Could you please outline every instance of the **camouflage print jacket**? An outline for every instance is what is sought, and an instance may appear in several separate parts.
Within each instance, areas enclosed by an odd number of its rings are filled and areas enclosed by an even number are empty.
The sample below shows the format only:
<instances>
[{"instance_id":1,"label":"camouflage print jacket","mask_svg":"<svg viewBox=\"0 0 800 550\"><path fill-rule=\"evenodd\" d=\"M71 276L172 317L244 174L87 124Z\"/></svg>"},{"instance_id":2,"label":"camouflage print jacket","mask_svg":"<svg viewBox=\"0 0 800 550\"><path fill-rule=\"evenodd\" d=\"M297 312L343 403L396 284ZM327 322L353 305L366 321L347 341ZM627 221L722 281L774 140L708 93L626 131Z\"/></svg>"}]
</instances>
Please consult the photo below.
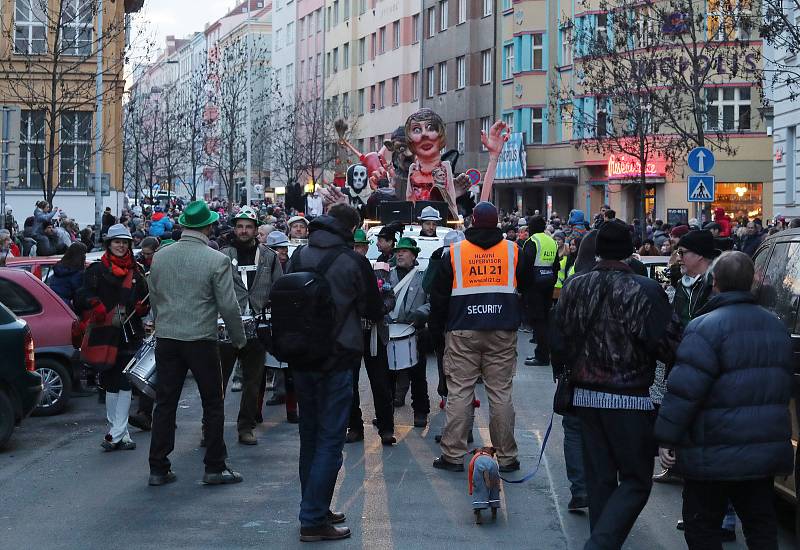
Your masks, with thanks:
<instances>
[{"instance_id":1,"label":"camouflage print jacket","mask_svg":"<svg viewBox=\"0 0 800 550\"><path fill-rule=\"evenodd\" d=\"M663 290L654 280L634 274L625 263L613 261L601 261L592 271L569 280L562 290L554 315L552 338L554 368L568 368L571 373L570 378L575 386L594 390L627 395L648 395L648 387L653 384L656 359L671 364L680 338L680 321L673 311Z\"/></svg>"}]
</instances>

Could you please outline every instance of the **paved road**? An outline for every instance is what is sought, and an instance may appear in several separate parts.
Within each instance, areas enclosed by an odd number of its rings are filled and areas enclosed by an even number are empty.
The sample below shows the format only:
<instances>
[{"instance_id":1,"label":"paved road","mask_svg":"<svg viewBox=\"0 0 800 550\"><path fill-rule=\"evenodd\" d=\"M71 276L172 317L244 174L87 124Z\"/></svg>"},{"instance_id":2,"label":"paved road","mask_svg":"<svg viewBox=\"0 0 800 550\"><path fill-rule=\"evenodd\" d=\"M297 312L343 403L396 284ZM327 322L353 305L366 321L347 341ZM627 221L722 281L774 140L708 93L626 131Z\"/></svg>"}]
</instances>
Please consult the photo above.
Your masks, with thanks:
<instances>
[{"instance_id":1,"label":"paved road","mask_svg":"<svg viewBox=\"0 0 800 550\"><path fill-rule=\"evenodd\" d=\"M227 404L226 440L229 444L230 463L246 477L243 484L212 488L201 485L203 451L198 448L201 409L194 383L189 379L179 411L176 450L171 457L179 482L160 488L147 487L149 433L132 433L140 448L131 452L101 453L99 445L105 430L102 407L92 398L76 399L68 412L58 417L28 419L17 431L8 450L0 452L0 549L99 549L131 547L142 549L298 548L299 481L297 475L298 438L296 426L283 422L283 407L268 407L264 424L258 428L259 446L243 447L234 442L238 393ZM346 512L353 538L327 545L332 548L407 548L435 550L473 548L531 548L551 550L580 549L588 533L588 518L565 512L570 494L564 469L560 421L556 423L540 474L528 483L504 487L502 509L497 524L474 526L465 474L433 470L431 460L440 453L433 437L442 429L443 413L435 406L428 429L413 429L410 406L396 410L398 446L384 449L370 426L365 442L347 446L334 508ZM549 368L519 367L515 382L516 426L523 470L532 469L548 419L552 396ZM626 545L625 549L670 550L685 547L681 534L673 528L680 515L680 487L656 486ZM477 442L489 441L487 407L477 410ZM781 525L781 548L791 549L791 522L785 510ZM365 419L373 418L365 376L361 377ZM430 395L435 396L436 363L429 361ZM740 530L738 543L725 545L726 550L745 549ZM531 349L528 343L520 344L522 354ZM487 404L482 386L478 396Z\"/></svg>"}]
</instances>

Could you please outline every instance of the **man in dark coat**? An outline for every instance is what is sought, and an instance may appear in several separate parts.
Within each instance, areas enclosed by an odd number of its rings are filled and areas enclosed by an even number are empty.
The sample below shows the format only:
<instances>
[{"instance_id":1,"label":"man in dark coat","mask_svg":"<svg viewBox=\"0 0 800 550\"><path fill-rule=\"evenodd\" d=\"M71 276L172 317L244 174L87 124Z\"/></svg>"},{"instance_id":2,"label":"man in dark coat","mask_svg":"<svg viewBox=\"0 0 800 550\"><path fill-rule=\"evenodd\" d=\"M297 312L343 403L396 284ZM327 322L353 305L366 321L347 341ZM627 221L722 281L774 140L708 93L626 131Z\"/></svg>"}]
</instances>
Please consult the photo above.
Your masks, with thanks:
<instances>
[{"instance_id":1,"label":"man in dark coat","mask_svg":"<svg viewBox=\"0 0 800 550\"><path fill-rule=\"evenodd\" d=\"M589 506L591 537L585 549L620 548L648 499L652 485L653 453L655 446L652 434L654 408L648 390L654 379L656 358L670 364L679 338L679 322L659 284L652 279L634 274L624 260L633 253L632 237L627 227L619 222L611 221L603 224L597 232L596 252L602 260L588 273L571 278L563 288L554 313L552 359L554 368L571 367L570 379L574 388L572 404L580 421Z\"/></svg>"},{"instance_id":2,"label":"man in dark coat","mask_svg":"<svg viewBox=\"0 0 800 550\"><path fill-rule=\"evenodd\" d=\"M676 364L668 378L668 389L659 412L654 434L662 447L660 454L663 467L674 469L685 478L683 509L686 541L690 549L721 548L719 527L730 499L741 520L749 548L778 549L776 517L773 505L773 476L791 474L793 465L789 404L792 386L792 343L784 324L775 316L757 305L750 291L754 272L753 262L743 252L725 252L712 266L714 296L703 309L704 314L689 323L677 353Z\"/></svg>"}]
</instances>

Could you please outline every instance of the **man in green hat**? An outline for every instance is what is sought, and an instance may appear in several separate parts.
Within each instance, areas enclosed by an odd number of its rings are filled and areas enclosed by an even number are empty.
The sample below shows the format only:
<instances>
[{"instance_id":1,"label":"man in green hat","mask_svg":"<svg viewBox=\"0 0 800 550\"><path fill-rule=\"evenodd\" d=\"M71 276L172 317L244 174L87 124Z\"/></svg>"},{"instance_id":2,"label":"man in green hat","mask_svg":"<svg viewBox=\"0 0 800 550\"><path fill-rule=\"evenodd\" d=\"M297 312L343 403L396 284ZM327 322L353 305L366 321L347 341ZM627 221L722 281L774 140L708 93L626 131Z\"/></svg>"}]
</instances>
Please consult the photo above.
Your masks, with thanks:
<instances>
[{"instance_id":1,"label":"man in green hat","mask_svg":"<svg viewBox=\"0 0 800 550\"><path fill-rule=\"evenodd\" d=\"M234 236L229 245L220 251L229 259L232 269L233 285L241 314L251 316L259 313L266 307L273 282L282 275L282 269L275 252L264 244L260 245L256 237L258 220L257 214L250 206L244 206L232 219L234 230ZM264 375L264 361L266 350L264 346L256 337L255 332L251 332L248 336L247 346L236 351L231 343L221 343L220 354L223 376L223 390L225 389L237 358L242 370L242 393L237 424L239 444L256 445L258 441L254 433L260 411L259 400L261 382Z\"/></svg>"},{"instance_id":2,"label":"man in green hat","mask_svg":"<svg viewBox=\"0 0 800 550\"><path fill-rule=\"evenodd\" d=\"M397 302L395 308L390 314L391 322L413 325L417 330L416 334L418 346L418 363L404 371L392 371L395 381L395 389L394 406L403 406L410 383L415 427L426 427L430 410L426 374L426 356L429 350L420 345L428 339L419 337L425 329L430 309L429 296L423 286L424 272L418 269L417 257L420 251L415 240L408 237L401 237L394 249L397 265L390 270L389 282L394 290Z\"/></svg>"},{"instance_id":3,"label":"man in green hat","mask_svg":"<svg viewBox=\"0 0 800 550\"><path fill-rule=\"evenodd\" d=\"M201 395L206 448L204 484L214 485L241 482L243 477L226 464L227 451L223 437L224 417L224 400L219 360L217 318L222 316L235 348L244 348L247 343L235 292L229 258L207 246L212 225L219 217L202 200L190 203L178 221L184 229L180 240L170 246L161 248L154 256L148 281L155 324L157 376L158 380L149 459L150 467L149 485L158 486L176 481L168 456L174 448L177 407L187 372L191 370Z\"/></svg>"},{"instance_id":4,"label":"man in green hat","mask_svg":"<svg viewBox=\"0 0 800 550\"><path fill-rule=\"evenodd\" d=\"M363 256L366 256L370 243L370 242L367 238L365 231L361 229L357 229L354 233L354 251Z\"/></svg>"}]
</instances>

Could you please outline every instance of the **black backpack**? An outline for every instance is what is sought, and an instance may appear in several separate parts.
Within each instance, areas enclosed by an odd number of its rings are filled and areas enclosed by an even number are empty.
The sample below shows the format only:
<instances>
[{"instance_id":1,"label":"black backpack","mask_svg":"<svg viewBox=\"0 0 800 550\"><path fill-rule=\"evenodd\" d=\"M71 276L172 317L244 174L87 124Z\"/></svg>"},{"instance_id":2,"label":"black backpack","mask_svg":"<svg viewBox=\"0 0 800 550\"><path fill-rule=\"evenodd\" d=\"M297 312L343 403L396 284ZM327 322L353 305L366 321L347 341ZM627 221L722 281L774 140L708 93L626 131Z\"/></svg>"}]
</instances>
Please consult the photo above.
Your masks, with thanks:
<instances>
[{"instance_id":1,"label":"black backpack","mask_svg":"<svg viewBox=\"0 0 800 550\"><path fill-rule=\"evenodd\" d=\"M336 308L329 283L324 276L337 257L346 252L346 249L336 248L327 253L316 268L305 268L300 265L300 255L302 247L295 252L298 260L293 272L282 276L273 284L270 294L272 341L272 353L279 361L287 363L309 363L329 358L334 350L335 343L341 331L341 326L336 328Z\"/></svg>"}]
</instances>

